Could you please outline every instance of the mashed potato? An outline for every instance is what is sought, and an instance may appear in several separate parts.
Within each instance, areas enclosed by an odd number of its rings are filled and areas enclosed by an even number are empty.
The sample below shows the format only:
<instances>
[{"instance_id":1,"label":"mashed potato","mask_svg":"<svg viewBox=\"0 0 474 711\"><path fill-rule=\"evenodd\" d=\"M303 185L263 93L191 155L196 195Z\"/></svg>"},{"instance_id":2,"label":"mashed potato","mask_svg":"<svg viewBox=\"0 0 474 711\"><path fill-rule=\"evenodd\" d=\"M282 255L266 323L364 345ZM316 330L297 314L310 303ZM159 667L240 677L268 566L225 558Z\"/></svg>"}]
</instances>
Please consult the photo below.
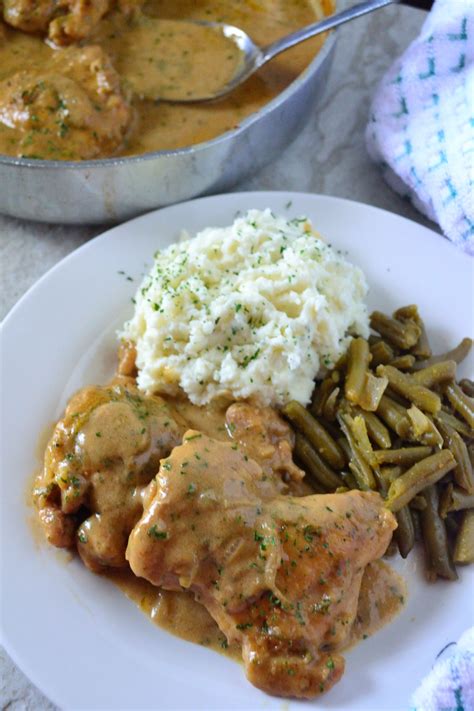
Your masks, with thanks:
<instances>
[{"instance_id":1,"label":"mashed potato","mask_svg":"<svg viewBox=\"0 0 474 711\"><path fill-rule=\"evenodd\" d=\"M147 393L158 392L174 394L181 388L193 403L203 405L224 392L236 398L255 398L265 404L280 405L294 399L305 405L309 401L315 376L326 367L331 367L346 349L353 333L368 337L368 315L364 300L368 289L363 273L320 239L306 218L287 220L267 211L251 210L227 228L206 228L194 238L173 245L155 255L154 265L137 292L134 317L125 324L121 337L135 343L137 352L138 386Z\"/></svg>"}]
</instances>

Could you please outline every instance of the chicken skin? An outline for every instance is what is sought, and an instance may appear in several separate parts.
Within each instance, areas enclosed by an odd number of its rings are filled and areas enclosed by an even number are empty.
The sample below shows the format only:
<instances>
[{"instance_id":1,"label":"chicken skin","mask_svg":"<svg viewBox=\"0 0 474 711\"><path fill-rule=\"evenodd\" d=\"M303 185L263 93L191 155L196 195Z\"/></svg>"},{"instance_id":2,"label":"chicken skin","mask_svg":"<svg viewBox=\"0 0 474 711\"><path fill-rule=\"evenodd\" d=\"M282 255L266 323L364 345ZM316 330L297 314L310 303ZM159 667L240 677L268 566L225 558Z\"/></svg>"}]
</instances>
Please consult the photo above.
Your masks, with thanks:
<instances>
[{"instance_id":1,"label":"chicken skin","mask_svg":"<svg viewBox=\"0 0 474 711\"><path fill-rule=\"evenodd\" d=\"M138 392L133 380L126 378L117 378L110 386L90 386L83 389L70 399L63 419L57 423L46 451L43 471L39 476L33 493L40 520L48 541L58 547L71 547L76 544L84 563L96 572L108 567L126 567L125 552L129 534L143 512L142 495L145 487L156 474L160 459L168 455L174 446L181 441L182 431L173 420L164 401L157 397L145 397Z\"/></svg>"},{"instance_id":2,"label":"chicken skin","mask_svg":"<svg viewBox=\"0 0 474 711\"><path fill-rule=\"evenodd\" d=\"M356 615L361 581L366 566L384 554L396 525L393 515L384 508L382 500L377 493L353 491L344 494L316 495L302 497L282 496L279 487L238 443L224 443L192 430L186 433L182 444L162 461L158 475L150 484L144 498L144 513L130 535L126 556L134 573L156 585L171 590L190 590L216 621L228 641L240 644L248 679L259 688L273 695L309 698L329 689L343 675L344 659L337 651L347 644Z\"/></svg>"},{"instance_id":3,"label":"chicken skin","mask_svg":"<svg viewBox=\"0 0 474 711\"><path fill-rule=\"evenodd\" d=\"M235 402L226 410L226 428L232 438L247 455L258 463L267 477L273 479L278 490L282 493L303 493L303 481L305 474L293 461L294 435L287 422L283 420L276 410L270 407L256 407L249 403L243 402Z\"/></svg>"}]
</instances>

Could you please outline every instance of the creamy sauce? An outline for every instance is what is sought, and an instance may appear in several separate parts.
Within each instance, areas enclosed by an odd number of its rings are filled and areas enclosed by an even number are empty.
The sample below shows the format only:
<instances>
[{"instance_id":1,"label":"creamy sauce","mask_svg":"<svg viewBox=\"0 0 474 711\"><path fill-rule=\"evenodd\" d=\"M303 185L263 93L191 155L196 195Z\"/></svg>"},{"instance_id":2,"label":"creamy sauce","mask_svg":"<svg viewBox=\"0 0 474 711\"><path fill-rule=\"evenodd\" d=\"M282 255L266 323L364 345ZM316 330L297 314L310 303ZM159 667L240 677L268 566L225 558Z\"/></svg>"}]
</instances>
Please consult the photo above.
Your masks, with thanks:
<instances>
[{"instance_id":1,"label":"creamy sauce","mask_svg":"<svg viewBox=\"0 0 474 711\"><path fill-rule=\"evenodd\" d=\"M120 588L125 595L137 605L140 609L153 623L172 634L187 641L208 647L241 663L241 649L236 643L229 645L217 624L203 606L195 601L191 593L162 590L135 576L129 571L108 571L105 576ZM381 560L368 564L362 579L356 619L353 626L351 642L344 648L350 647L371 636L390 622L402 609L406 596L406 585L403 579L387 564Z\"/></svg>"},{"instance_id":2,"label":"creamy sauce","mask_svg":"<svg viewBox=\"0 0 474 711\"><path fill-rule=\"evenodd\" d=\"M174 416L178 421L183 421L187 429L194 429L199 430L205 434L216 439L225 441L230 438L230 434L226 424L226 411L232 401L227 399L215 400L205 407L205 408L195 405L185 398L171 398L163 397Z\"/></svg>"},{"instance_id":3,"label":"creamy sauce","mask_svg":"<svg viewBox=\"0 0 474 711\"><path fill-rule=\"evenodd\" d=\"M115 65L123 80L138 98L151 100L164 99L171 101L187 100L214 95L235 77L242 62L242 54L236 43L229 39L217 28L175 20L165 20L140 16L127 30L107 39L108 46L115 58Z\"/></svg>"},{"instance_id":4,"label":"creamy sauce","mask_svg":"<svg viewBox=\"0 0 474 711\"><path fill-rule=\"evenodd\" d=\"M401 611L407 596L406 584L403 578L399 575L384 561L376 561L371 563L366 567L362 581L356 618L353 624L351 645L372 635L391 621Z\"/></svg>"},{"instance_id":5,"label":"creamy sauce","mask_svg":"<svg viewBox=\"0 0 474 711\"><path fill-rule=\"evenodd\" d=\"M111 571L106 573L106 577L120 588L129 599L133 601L152 622L172 634L188 641L207 647L232 658L238 662L242 661L240 647L236 644L229 644L216 623L204 607L193 599L192 594L185 592L168 591L157 588L145 580L136 577L129 571Z\"/></svg>"},{"instance_id":6,"label":"creamy sauce","mask_svg":"<svg viewBox=\"0 0 474 711\"><path fill-rule=\"evenodd\" d=\"M130 155L165 149L176 149L211 139L237 126L243 119L261 108L297 78L315 55L325 39L321 36L297 46L276 58L229 96L211 104L182 105L142 100L139 95L153 93L160 87L145 81L145 67L153 48L158 47L155 62L161 62L167 86L175 85L170 91L189 91L193 81L200 90L207 80L212 84L221 81L235 69L236 55L217 63L216 56L222 50L212 42L207 44L209 52L190 50L189 33L177 30L174 23L168 24L167 37L157 37L157 25L153 21L131 20L116 12L106 17L82 45L100 45L110 58L115 68L122 77L125 93L135 85L138 95L131 98L134 118L130 119L123 106L119 119L111 114L110 121L120 121L120 130L113 143L103 141L85 148L84 143L92 109L76 131L69 130L68 111L57 116L45 142L41 125L35 126L34 119L21 123L21 110L7 105L2 111L0 95L0 153L41 158L68 159L92 158L111 155ZM258 45L263 46L333 11L333 0L248 0L232 4L224 0L152 0L143 8L148 16L167 22L185 19L219 21L235 25L247 32ZM21 70L45 73L50 80L53 56L66 50L50 48L40 37L6 28L0 38L0 81L5 80ZM89 88L89 98L93 106L94 91ZM226 44L225 56L230 57ZM57 92L57 80L53 87Z\"/></svg>"}]
</instances>

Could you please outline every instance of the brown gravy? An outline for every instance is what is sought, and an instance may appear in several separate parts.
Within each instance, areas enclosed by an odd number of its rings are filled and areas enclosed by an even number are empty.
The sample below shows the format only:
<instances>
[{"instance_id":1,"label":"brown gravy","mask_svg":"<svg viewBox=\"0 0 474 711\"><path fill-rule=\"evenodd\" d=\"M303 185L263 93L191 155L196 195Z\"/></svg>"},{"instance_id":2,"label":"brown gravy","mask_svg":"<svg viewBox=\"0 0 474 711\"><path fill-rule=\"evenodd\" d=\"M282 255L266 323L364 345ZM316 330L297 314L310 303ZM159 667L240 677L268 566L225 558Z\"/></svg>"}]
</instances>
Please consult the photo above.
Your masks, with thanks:
<instances>
[{"instance_id":1,"label":"brown gravy","mask_svg":"<svg viewBox=\"0 0 474 711\"><path fill-rule=\"evenodd\" d=\"M110 58L122 81L125 90L133 88L133 72L141 89L131 99L133 120L122 111L119 137L113 145L102 143L84 149L84 135L88 130L88 119L78 125L80 130L68 130L68 113L59 115L48 128L48 141L44 139L41 116L36 126L33 120L17 126L11 105L2 111L0 95L0 153L46 159L77 159L140 154L152 151L175 149L209 140L237 126L245 118L261 108L296 79L313 58L325 40L322 36L304 43L276 58L229 96L211 104L184 105L156 102L140 98L140 94L147 93L137 75L144 74L144 54L134 59L133 46L156 46L157 35L156 24L150 19L151 31L146 31L146 22L134 21L115 11L109 14L80 46L99 45ZM224 0L151 0L143 7L147 16L169 22L166 40L172 48L173 57L184 69L192 63L188 53L189 37L178 30L172 21L187 19L221 21L241 27L258 44L263 46L333 11L333 0L247 0L232 4ZM66 50L50 48L39 36L27 34L0 24L0 82L21 71L37 73L44 70L55 91L59 82L50 78L58 68L52 57ZM216 69L216 52L209 43L209 53L199 52L197 74L209 77L210 83L222 80L229 67ZM163 72L166 77L166 49L159 49L157 60L163 62ZM174 77L177 91L179 78ZM44 80L36 77L37 85ZM233 56L229 64L237 60ZM31 93L31 81L27 86Z\"/></svg>"},{"instance_id":2,"label":"brown gravy","mask_svg":"<svg viewBox=\"0 0 474 711\"><path fill-rule=\"evenodd\" d=\"M195 601L191 593L167 591L155 587L145 580L137 578L129 571L111 571L106 573L106 577L121 589L124 594L137 605L140 609L153 623L184 640L208 647L241 663L242 659L240 648L235 644L229 645L216 623L204 607ZM404 580L387 564L381 560L368 564L362 579L357 615L352 631L352 637L348 647L368 638L390 622L402 609L406 596L406 586Z\"/></svg>"}]
</instances>

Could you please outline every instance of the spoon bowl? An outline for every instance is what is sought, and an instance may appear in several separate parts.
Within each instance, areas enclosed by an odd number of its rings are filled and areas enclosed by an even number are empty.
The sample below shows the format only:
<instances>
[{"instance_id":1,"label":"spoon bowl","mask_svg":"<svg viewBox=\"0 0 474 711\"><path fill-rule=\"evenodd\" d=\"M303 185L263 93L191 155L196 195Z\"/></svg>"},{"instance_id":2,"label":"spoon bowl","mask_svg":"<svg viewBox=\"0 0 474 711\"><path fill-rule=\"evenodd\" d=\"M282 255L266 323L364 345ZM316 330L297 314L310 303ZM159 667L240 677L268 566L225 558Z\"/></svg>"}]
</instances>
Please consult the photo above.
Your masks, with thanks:
<instances>
[{"instance_id":1,"label":"spoon bowl","mask_svg":"<svg viewBox=\"0 0 474 711\"><path fill-rule=\"evenodd\" d=\"M225 81L216 87L206 87L201 91L187 91L180 95L174 90L173 97L162 91L154 96L154 100L171 101L178 103L189 103L213 101L227 95L240 85L265 64L276 56L290 48L319 34L323 33L371 12L393 4L404 4L421 9L430 10L434 0L366 0L352 7L292 33L263 48L257 46L246 32L239 28L225 23L197 21L193 22L189 21L180 23L185 25L199 26L215 32L233 44L240 54L239 60L235 63L234 70Z\"/></svg>"}]
</instances>

